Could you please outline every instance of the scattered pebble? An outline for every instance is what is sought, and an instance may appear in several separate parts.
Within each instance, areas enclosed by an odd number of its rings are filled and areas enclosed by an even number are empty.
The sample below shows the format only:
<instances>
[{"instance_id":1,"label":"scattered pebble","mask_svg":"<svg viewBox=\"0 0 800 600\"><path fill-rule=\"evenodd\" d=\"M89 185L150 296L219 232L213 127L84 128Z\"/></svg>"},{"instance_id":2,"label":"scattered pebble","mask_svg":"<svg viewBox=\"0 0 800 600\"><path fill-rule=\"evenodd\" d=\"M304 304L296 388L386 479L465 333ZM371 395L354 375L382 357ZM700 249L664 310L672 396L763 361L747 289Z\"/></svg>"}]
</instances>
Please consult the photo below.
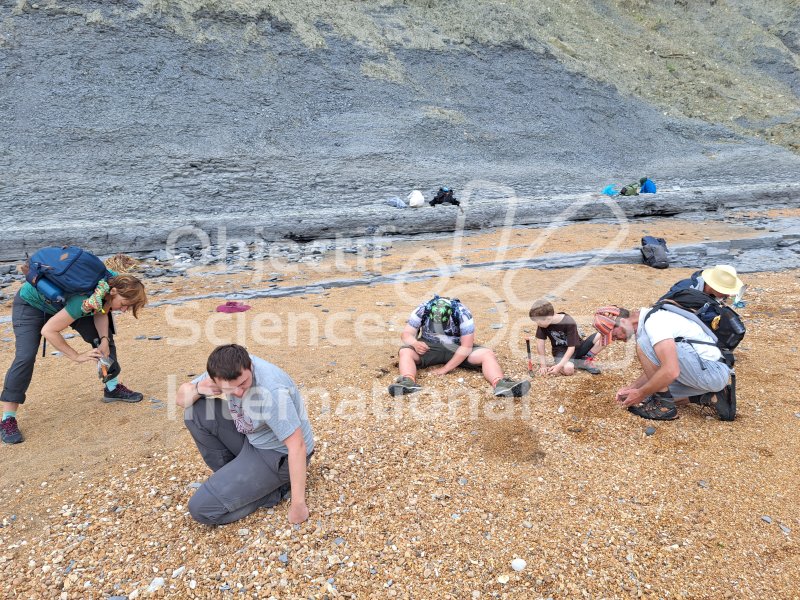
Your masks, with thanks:
<instances>
[{"instance_id":1,"label":"scattered pebble","mask_svg":"<svg viewBox=\"0 0 800 600\"><path fill-rule=\"evenodd\" d=\"M501 584L507 584L510 578L508 575L501 575L497 577L497 582Z\"/></svg>"},{"instance_id":2,"label":"scattered pebble","mask_svg":"<svg viewBox=\"0 0 800 600\"><path fill-rule=\"evenodd\" d=\"M700 480L699 482L698 480L698 486L702 488L707 489L709 486L708 482L704 480Z\"/></svg>"},{"instance_id":3,"label":"scattered pebble","mask_svg":"<svg viewBox=\"0 0 800 600\"><path fill-rule=\"evenodd\" d=\"M503 328L503 324L491 324L491 328L497 330Z\"/></svg>"},{"instance_id":4,"label":"scattered pebble","mask_svg":"<svg viewBox=\"0 0 800 600\"><path fill-rule=\"evenodd\" d=\"M178 568L173 570L172 574L172 578L177 578L181 577L184 573L186 569L185 565L180 567Z\"/></svg>"},{"instance_id":5,"label":"scattered pebble","mask_svg":"<svg viewBox=\"0 0 800 600\"><path fill-rule=\"evenodd\" d=\"M152 593L161 588L165 585L165 580L161 577L155 577L152 581L148 587L147 592Z\"/></svg>"},{"instance_id":6,"label":"scattered pebble","mask_svg":"<svg viewBox=\"0 0 800 600\"><path fill-rule=\"evenodd\" d=\"M145 335L139 335L134 338L136 340L143 340L147 339L147 336Z\"/></svg>"},{"instance_id":7,"label":"scattered pebble","mask_svg":"<svg viewBox=\"0 0 800 600\"><path fill-rule=\"evenodd\" d=\"M761 520L769 524L773 523L771 517L765 515L761 517Z\"/></svg>"},{"instance_id":8,"label":"scattered pebble","mask_svg":"<svg viewBox=\"0 0 800 600\"><path fill-rule=\"evenodd\" d=\"M656 428L651 426L650 426L646 428L644 433L645 433L646 436L651 436L655 434L656 432Z\"/></svg>"},{"instance_id":9,"label":"scattered pebble","mask_svg":"<svg viewBox=\"0 0 800 600\"><path fill-rule=\"evenodd\" d=\"M158 335L151 335L153 336L148 336L147 339L150 340L154 341L161 340L162 338L162 336Z\"/></svg>"},{"instance_id":10,"label":"scattered pebble","mask_svg":"<svg viewBox=\"0 0 800 600\"><path fill-rule=\"evenodd\" d=\"M788 535L791 531L791 529L787 526L783 524L779 524L780 529L786 534Z\"/></svg>"},{"instance_id":11,"label":"scattered pebble","mask_svg":"<svg viewBox=\"0 0 800 600\"><path fill-rule=\"evenodd\" d=\"M459 478L458 483L463 486L463 485L467 485L468 481L467 479L462 477L463 478Z\"/></svg>"},{"instance_id":12,"label":"scattered pebble","mask_svg":"<svg viewBox=\"0 0 800 600\"><path fill-rule=\"evenodd\" d=\"M278 560L282 563L286 564L289 562L288 555L285 553L278 555Z\"/></svg>"},{"instance_id":13,"label":"scattered pebble","mask_svg":"<svg viewBox=\"0 0 800 600\"><path fill-rule=\"evenodd\" d=\"M563 414L565 411L565 407L562 405L560 405L557 410L557 411L559 414Z\"/></svg>"},{"instance_id":14,"label":"scattered pebble","mask_svg":"<svg viewBox=\"0 0 800 600\"><path fill-rule=\"evenodd\" d=\"M345 541L343 537L338 537L334 539L334 544L336 545L340 545L344 543Z\"/></svg>"},{"instance_id":15,"label":"scattered pebble","mask_svg":"<svg viewBox=\"0 0 800 600\"><path fill-rule=\"evenodd\" d=\"M519 558L516 558L511 562L511 566L514 571L519 572L525 569L528 563L523 559Z\"/></svg>"},{"instance_id":16,"label":"scattered pebble","mask_svg":"<svg viewBox=\"0 0 800 600\"><path fill-rule=\"evenodd\" d=\"M200 488L202 485L202 483L198 482L190 482L187 487L194 489Z\"/></svg>"},{"instance_id":17,"label":"scattered pebble","mask_svg":"<svg viewBox=\"0 0 800 600\"><path fill-rule=\"evenodd\" d=\"M250 534L250 530L247 528L240 528L238 531L238 535L241 536L247 536Z\"/></svg>"}]
</instances>

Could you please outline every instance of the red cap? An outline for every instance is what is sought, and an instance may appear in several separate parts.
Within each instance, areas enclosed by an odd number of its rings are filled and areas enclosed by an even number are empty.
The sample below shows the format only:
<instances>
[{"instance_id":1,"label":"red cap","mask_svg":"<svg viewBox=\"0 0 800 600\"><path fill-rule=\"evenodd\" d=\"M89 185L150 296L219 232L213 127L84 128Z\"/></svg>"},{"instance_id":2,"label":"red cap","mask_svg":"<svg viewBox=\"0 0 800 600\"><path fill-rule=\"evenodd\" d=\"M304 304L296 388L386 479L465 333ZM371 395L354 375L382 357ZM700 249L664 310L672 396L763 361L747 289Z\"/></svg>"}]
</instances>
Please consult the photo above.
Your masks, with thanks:
<instances>
[{"instance_id":1,"label":"red cap","mask_svg":"<svg viewBox=\"0 0 800 600\"><path fill-rule=\"evenodd\" d=\"M617 306L607 306L596 309L593 324L594 328L600 333L603 346L608 345L612 340L612 334L614 327L618 325L617 321L621 312Z\"/></svg>"}]
</instances>

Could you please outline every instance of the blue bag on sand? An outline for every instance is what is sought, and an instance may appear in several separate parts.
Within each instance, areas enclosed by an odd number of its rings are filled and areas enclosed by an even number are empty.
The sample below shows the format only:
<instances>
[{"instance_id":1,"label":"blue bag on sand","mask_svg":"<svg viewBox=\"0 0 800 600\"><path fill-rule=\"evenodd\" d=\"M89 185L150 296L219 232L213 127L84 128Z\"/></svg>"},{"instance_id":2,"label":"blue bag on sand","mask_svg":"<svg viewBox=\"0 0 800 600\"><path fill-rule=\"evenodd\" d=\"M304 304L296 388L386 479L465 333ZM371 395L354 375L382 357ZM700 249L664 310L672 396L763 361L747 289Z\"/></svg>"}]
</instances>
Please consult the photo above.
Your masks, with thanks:
<instances>
[{"instance_id":1,"label":"blue bag on sand","mask_svg":"<svg viewBox=\"0 0 800 600\"><path fill-rule=\"evenodd\" d=\"M604 188L601 193L605 195L612 196L618 195L619 192L615 189L613 185L609 185Z\"/></svg>"},{"instance_id":2,"label":"blue bag on sand","mask_svg":"<svg viewBox=\"0 0 800 600\"><path fill-rule=\"evenodd\" d=\"M406 208L408 205L399 198L395 196L389 198L385 201L387 205L399 208Z\"/></svg>"}]
</instances>

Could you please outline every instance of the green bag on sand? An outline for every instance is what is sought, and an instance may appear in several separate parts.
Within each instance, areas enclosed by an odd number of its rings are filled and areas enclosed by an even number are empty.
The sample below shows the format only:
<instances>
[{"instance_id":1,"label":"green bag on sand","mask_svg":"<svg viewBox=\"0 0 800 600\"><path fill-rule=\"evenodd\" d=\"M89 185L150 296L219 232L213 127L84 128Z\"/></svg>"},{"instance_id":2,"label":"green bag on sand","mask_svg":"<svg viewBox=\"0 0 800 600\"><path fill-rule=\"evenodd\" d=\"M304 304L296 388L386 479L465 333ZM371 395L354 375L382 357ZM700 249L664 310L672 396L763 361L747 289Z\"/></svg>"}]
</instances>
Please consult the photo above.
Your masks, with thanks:
<instances>
[{"instance_id":1,"label":"green bag on sand","mask_svg":"<svg viewBox=\"0 0 800 600\"><path fill-rule=\"evenodd\" d=\"M620 195L625 196L632 196L639 195L639 184L637 181L636 183L632 183L625 186L620 190Z\"/></svg>"}]
</instances>

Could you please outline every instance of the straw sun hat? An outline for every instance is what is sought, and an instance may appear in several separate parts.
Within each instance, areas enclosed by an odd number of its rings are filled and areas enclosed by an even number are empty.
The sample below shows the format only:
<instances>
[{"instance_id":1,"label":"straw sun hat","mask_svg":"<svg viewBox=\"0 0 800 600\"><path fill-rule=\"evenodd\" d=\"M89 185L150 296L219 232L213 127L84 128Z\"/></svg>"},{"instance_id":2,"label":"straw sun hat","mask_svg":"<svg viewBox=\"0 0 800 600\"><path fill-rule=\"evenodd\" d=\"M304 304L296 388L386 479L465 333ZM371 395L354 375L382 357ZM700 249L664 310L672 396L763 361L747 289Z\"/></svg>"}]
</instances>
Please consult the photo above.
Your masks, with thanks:
<instances>
[{"instance_id":1,"label":"straw sun hat","mask_svg":"<svg viewBox=\"0 0 800 600\"><path fill-rule=\"evenodd\" d=\"M703 270L701 275L705 283L716 292L727 295L733 295L739 292L744 283L738 278L735 267L727 265L717 265L713 267Z\"/></svg>"}]
</instances>

